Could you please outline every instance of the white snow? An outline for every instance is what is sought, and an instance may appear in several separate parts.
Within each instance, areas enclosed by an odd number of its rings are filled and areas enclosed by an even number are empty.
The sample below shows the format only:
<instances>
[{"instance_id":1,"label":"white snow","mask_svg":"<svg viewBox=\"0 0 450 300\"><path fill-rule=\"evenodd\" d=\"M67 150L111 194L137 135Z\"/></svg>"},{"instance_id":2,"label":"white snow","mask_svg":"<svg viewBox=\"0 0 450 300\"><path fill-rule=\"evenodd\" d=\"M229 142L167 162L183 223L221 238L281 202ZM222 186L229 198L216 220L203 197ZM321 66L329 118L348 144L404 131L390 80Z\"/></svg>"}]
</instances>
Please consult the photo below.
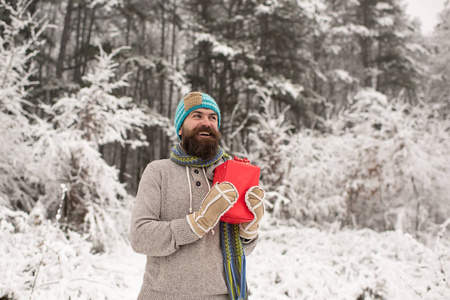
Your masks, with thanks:
<instances>
[{"instance_id":1,"label":"white snow","mask_svg":"<svg viewBox=\"0 0 450 300\"><path fill-rule=\"evenodd\" d=\"M213 35L206 33L197 33L196 35L195 44L197 44L201 42L206 42L211 44L212 46L212 52L217 55L222 55L226 57L233 57L236 53L237 51L231 47L218 41Z\"/></svg>"},{"instance_id":2,"label":"white snow","mask_svg":"<svg viewBox=\"0 0 450 300\"><path fill-rule=\"evenodd\" d=\"M266 215L262 225L259 242L254 252L247 256L247 275L250 294L249 299L313 299L317 300L340 299L357 299L363 295L368 299L412 300L417 299L448 299L450 295L450 270L449 233L442 229L440 233L441 238L428 247L408 234L391 231L380 233L367 229L357 230L342 230L331 227L327 229L309 228L292 221L280 221ZM100 299L119 300L136 299L142 282L145 262L145 256L133 253L125 240L116 243L116 247L107 253L97 254L90 253L91 245L82 235L70 232L65 236L51 224L46 223L36 226L29 226L26 215L3 210L0 214L1 224L0 237L2 241L0 261L0 295L7 294L15 299ZM21 223L19 232L12 233L13 223ZM12 222L5 221L7 215Z\"/></svg>"}]
</instances>

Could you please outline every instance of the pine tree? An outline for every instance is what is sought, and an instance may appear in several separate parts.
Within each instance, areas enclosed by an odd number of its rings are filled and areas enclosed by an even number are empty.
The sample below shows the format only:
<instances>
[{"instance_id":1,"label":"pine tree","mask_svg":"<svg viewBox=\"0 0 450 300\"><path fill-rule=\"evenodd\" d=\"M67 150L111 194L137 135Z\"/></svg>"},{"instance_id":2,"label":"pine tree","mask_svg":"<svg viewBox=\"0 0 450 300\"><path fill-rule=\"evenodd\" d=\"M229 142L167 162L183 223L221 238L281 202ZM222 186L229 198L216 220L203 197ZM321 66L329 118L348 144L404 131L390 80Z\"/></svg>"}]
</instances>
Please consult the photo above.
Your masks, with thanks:
<instances>
[{"instance_id":1,"label":"pine tree","mask_svg":"<svg viewBox=\"0 0 450 300\"><path fill-rule=\"evenodd\" d=\"M423 101L439 103L442 104L445 112L443 115L447 115L450 108L450 91L449 84L450 70L449 65L450 61L450 57L449 53L450 49L450 42L449 38L450 32L450 3L447 1L445 6L439 17L439 21L432 35L428 40L431 53L432 53L429 58L429 71L430 79L426 82L427 88Z\"/></svg>"},{"instance_id":2,"label":"pine tree","mask_svg":"<svg viewBox=\"0 0 450 300\"><path fill-rule=\"evenodd\" d=\"M68 190L63 205L62 216L66 225L75 230L88 232L98 250L104 250L110 237L120 238L121 229L117 233L112 216L112 210L130 205L130 199L123 185L119 182L117 169L107 164L101 156L99 150L102 145L117 142L123 144L129 144L133 147L145 144L139 135L143 126L151 123L148 116L131 102L131 98L116 96L117 90L128 85L126 81L127 73L118 80L114 80L118 64L113 59L122 49L117 49L108 54L100 47L100 53L97 58L97 63L84 78L87 86L74 93L60 99L51 106L43 105L44 109L49 116L50 129L47 124L40 124L44 126L42 138L35 143L42 152L41 154L49 160L58 159L57 165L53 165L55 176L52 182L65 184ZM132 131L138 134L136 141L130 138Z\"/></svg>"},{"instance_id":3,"label":"pine tree","mask_svg":"<svg viewBox=\"0 0 450 300\"><path fill-rule=\"evenodd\" d=\"M31 1L18 1L13 5L4 0L0 2L0 7L8 16L8 20L0 20L0 129L2 133L0 139L0 206L5 206L11 209L16 209L31 212L41 188L38 178L39 174L29 167L33 158L31 145L34 140L33 132L31 123L36 116L29 112L31 105L27 100L30 90L35 83L31 78L36 71L33 59L38 53L36 49L40 43L40 36L46 27L46 23L42 21L36 21L26 10ZM27 38L20 34L26 28L29 33Z\"/></svg>"}]
</instances>

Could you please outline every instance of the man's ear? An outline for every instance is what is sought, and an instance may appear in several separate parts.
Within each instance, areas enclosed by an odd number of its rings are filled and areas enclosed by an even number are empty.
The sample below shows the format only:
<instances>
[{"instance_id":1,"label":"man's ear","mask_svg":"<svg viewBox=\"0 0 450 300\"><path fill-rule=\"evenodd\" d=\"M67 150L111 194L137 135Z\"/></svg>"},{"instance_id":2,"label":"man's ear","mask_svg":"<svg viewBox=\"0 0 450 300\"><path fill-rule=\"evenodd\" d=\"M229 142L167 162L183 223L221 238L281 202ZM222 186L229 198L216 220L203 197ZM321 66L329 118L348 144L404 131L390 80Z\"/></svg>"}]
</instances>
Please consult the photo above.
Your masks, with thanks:
<instances>
[{"instance_id":1,"label":"man's ear","mask_svg":"<svg viewBox=\"0 0 450 300\"><path fill-rule=\"evenodd\" d=\"M181 137L182 132L181 127L178 132L178 135Z\"/></svg>"}]
</instances>

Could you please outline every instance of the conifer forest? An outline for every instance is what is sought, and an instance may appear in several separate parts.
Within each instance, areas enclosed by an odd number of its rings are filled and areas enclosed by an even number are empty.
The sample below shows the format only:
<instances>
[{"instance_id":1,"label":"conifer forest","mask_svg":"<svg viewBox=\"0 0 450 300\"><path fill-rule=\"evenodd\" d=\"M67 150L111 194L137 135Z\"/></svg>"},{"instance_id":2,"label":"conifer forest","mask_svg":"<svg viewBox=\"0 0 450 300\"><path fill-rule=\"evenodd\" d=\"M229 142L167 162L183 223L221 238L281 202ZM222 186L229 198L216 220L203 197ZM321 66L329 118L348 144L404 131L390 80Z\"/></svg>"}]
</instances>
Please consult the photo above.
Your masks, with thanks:
<instances>
[{"instance_id":1,"label":"conifer forest","mask_svg":"<svg viewBox=\"0 0 450 300\"><path fill-rule=\"evenodd\" d=\"M0 299L137 299L146 258L131 251L128 239L131 212L141 174L150 161L169 157L173 145L178 142L174 127L174 114L179 101L192 90L210 94L221 108L221 146L232 155L244 157L261 168L260 182L266 191L266 213L259 244L254 253L247 258L249 299L355 299L450 299L450 2L446 0L433 33L423 34L420 22L406 13L407 0L7 0L0 0Z\"/></svg>"}]
</instances>

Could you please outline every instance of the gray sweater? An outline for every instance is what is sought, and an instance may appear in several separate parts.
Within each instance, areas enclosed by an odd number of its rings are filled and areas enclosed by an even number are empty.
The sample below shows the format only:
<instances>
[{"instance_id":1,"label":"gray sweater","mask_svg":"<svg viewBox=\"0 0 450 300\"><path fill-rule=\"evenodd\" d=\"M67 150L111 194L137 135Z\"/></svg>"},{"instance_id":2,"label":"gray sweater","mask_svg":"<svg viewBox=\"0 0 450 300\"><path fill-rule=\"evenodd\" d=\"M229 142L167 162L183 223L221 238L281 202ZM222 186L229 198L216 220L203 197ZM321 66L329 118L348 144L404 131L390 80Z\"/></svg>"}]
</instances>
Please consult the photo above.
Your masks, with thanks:
<instances>
[{"instance_id":1,"label":"gray sweater","mask_svg":"<svg viewBox=\"0 0 450 300\"><path fill-rule=\"evenodd\" d=\"M207 168L186 167L177 164L168 159L151 162L144 171L140 182L132 215L130 239L133 250L147 256L147 260L143 282L138 299L143 300L156 299L160 300L221 299L229 299L224 273L222 253L220 243L220 230L218 225L210 232L200 239L192 232L186 219L192 204L192 212L198 211L202 201L208 192L213 178L213 171L223 160ZM245 253L249 255L256 245L256 240L244 246Z\"/></svg>"}]
</instances>

